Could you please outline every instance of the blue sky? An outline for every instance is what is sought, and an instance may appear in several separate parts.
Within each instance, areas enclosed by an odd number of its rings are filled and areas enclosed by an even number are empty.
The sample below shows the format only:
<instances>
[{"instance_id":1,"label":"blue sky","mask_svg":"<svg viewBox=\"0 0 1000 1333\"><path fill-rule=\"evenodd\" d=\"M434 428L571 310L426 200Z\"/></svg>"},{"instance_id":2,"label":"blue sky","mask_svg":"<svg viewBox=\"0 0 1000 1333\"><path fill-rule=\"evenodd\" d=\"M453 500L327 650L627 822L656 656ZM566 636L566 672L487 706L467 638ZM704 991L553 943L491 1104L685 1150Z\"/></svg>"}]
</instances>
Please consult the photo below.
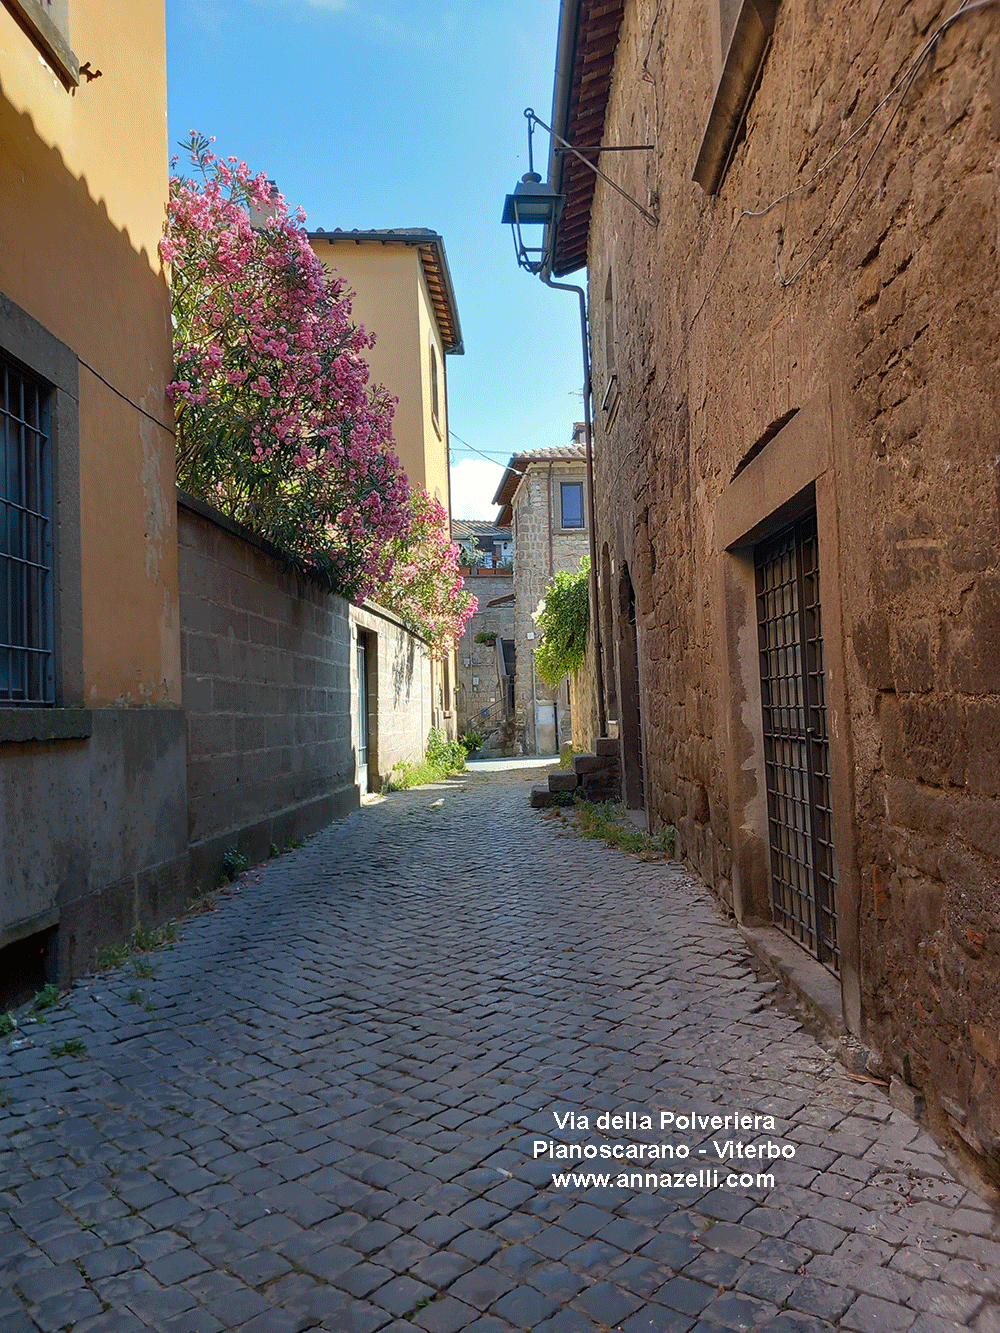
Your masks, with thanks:
<instances>
[{"instance_id":1,"label":"blue sky","mask_svg":"<svg viewBox=\"0 0 1000 1333\"><path fill-rule=\"evenodd\" d=\"M216 137L217 152L236 155L277 181L289 204L304 206L310 229L427 226L443 234L457 298L466 354L447 359L452 432L499 464L514 450L569 443L572 422L582 414L578 306L575 296L550 290L516 268L510 230L499 223L503 197L527 168L525 105L549 119L559 0L265 0L167 0L169 127L172 146L193 128ZM481 456L451 439L455 501L474 489L492 517L489 503L498 475ZM536 162L547 157L547 136L536 135Z\"/></svg>"}]
</instances>

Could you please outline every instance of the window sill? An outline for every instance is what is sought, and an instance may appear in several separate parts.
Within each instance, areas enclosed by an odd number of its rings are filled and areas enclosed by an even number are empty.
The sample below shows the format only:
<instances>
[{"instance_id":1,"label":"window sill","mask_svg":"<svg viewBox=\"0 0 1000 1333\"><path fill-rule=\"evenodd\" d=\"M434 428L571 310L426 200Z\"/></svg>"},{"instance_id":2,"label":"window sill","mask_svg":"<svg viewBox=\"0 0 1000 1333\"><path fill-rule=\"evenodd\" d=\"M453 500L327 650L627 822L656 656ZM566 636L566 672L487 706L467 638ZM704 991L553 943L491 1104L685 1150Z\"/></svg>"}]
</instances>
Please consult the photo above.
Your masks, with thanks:
<instances>
[{"instance_id":1,"label":"window sill","mask_svg":"<svg viewBox=\"0 0 1000 1333\"><path fill-rule=\"evenodd\" d=\"M37 0L2 0L6 7L12 12L28 35L39 48L67 89L78 86L80 78L79 63L66 38Z\"/></svg>"},{"instance_id":2,"label":"window sill","mask_svg":"<svg viewBox=\"0 0 1000 1333\"><path fill-rule=\"evenodd\" d=\"M692 178L711 196L718 191L730 161L749 106L757 87L774 29L779 0L743 0L733 33Z\"/></svg>"},{"instance_id":3,"label":"window sill","mask_svg":"<svg viewBox=\"0 0 1000 1333\"><path fill-rule=\"evenodd\" d=\"M0 708L0 744L39 742L86 739L92 735L92 710L81 708Z\"/></svg>"}]
</instances>

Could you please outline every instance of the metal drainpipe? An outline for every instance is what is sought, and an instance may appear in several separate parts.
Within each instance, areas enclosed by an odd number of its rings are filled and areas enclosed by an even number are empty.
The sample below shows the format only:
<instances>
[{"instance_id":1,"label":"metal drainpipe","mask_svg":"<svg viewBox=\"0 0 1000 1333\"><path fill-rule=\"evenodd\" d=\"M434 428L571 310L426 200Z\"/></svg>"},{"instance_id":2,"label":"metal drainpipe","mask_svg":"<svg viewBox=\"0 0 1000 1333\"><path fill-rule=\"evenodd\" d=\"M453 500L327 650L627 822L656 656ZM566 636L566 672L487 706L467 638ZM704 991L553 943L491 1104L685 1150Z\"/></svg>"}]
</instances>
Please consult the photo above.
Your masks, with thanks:
<instances>
[{"instance_id":1,"label":"metal drainpipe","mask_svg":"<svg viewBox=\"0 0 1000 1333\"><path fill-rule=\"evenodd\" d=\"M589 534L590 558L590 607L594 638L599 730L602 736L606 734L607 726L597 575L596 521L592 443L591 404L591 383L586 292L580 286L553 282L547 266L540 275L542 282L553 289L574 292L579 296L584 376L583 394L588 505L590 511Z\"/></svg>"}]
</instances>

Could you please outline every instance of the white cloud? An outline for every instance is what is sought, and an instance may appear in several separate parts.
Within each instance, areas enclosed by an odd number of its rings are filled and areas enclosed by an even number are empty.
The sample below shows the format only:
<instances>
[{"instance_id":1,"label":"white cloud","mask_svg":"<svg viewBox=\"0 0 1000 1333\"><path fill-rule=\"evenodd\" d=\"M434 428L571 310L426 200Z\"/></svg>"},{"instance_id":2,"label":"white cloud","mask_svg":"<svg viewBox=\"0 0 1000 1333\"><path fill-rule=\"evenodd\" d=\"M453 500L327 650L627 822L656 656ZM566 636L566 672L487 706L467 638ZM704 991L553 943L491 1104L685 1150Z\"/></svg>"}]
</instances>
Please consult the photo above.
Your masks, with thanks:
<instances>
[{"instance_id":1,"label":"white cloud","mask_svg":"<svg viewBox=\"0 0 1000 1333\"><path fill-rule=\"evenodd\" d=\"M492 520L498 511L491 501L504 474L504 468L497 464L484 460L465 458L451 468L451 498L452 516L456 518Z\"/></svg>"}]
</instances>

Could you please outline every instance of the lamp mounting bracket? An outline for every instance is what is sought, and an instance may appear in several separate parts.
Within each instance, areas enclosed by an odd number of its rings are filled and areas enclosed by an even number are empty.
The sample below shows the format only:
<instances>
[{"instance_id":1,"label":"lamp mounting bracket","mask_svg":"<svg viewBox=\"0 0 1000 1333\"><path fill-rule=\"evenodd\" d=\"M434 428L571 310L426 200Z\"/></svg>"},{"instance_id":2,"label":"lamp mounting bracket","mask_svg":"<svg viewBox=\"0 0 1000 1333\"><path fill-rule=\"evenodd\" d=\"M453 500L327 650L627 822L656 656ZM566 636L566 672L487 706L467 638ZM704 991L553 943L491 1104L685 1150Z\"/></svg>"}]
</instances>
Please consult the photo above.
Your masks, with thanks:
<instances>
[{"instance_id":1,"label":"lamp mounting bracket","mask_svg":"<svg viewBox=\"0 0 1000 1333\"><path fill-rule=\"evenodd\" d=\"M613 190L632 204L650 225L657 226L659 221L658 215L643 206L631 195L607 176L596 164L587 158L586 153L597 153L605 151L649 151L653 145L623 146L619 148L601 146L580 148L571 144L537 116L533 109L529 107L524 110L524 116L529 122L529 143L534 124L549 132L557 142L556 152L568 153L574 156L610 186Z\"/></svg>"}]
</instances>

